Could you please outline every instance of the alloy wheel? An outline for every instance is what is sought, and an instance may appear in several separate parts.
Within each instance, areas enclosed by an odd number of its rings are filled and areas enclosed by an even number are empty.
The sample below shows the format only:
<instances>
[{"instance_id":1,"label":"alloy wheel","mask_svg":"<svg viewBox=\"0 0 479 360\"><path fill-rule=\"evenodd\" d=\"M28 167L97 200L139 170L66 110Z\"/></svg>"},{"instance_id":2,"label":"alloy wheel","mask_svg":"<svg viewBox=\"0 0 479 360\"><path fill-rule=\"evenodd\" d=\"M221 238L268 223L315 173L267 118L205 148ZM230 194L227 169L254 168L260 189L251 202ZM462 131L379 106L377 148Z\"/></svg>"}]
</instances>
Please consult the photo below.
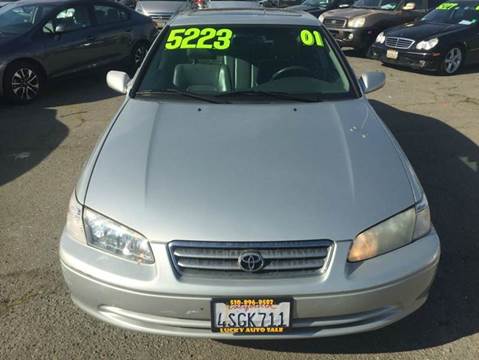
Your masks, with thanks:
<instances>
[{"instance_id":1,"label":"alloy wheel","mask_svg":"<svg viewBox=\"0 0 479 360\"><path fill-rule=\"evenodd\" d=\"M38 74L31 69L26 67L22 67L15 71L11 79L11 90L14 95L21 100L28 101L34 99L38 95L40 88L40 80Z\"/></svg>"},{"instance_id":2,"label":"alloy wheel","mask_svg":"<svg viewBox=\"0 0 479 360\"><path fill-rule=\"evenodd\" d=\"M444 68L445 72L449 74L453 74L458 71L462 63L463 55L462 57L462 52L460 48L453 48L448 51L448 52L445 57L444 62L445 66Z\"/></svg>"},{"instance_id":3,"label":"alloy wheel","mask_svg":"<svg viewBox=\"0 0 479 360\"><path fill-rule=\"evenodd\" d=\"M136 67L139 67L141 64L146 54L147 50L146 46L144 45L140 45L136 50L134 54L134 62Z\"/></svg>"}]
</instances>

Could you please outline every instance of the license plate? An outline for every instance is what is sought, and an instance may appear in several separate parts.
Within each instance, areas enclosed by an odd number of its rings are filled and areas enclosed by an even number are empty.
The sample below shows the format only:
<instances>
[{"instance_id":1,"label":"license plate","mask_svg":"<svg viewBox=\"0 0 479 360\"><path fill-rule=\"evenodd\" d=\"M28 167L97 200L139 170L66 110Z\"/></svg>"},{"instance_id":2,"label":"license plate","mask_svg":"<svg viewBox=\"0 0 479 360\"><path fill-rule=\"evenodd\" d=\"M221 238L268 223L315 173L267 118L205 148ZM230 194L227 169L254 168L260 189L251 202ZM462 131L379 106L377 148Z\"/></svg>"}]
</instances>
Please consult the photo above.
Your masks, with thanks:
<instances>
[{"instance_id":1,"label":"license plate","mask_svg":"<svg viewBox=\"0 0 479 360\"><path fill-rule=\"evenodd\" d=\"M398 58L398 51L390 49L388 49L386 55L387 58L394 59L394 60Z\"/></svg>"},{"instance_id":2,"label":"license plate","mask_svg":"<svg viewBox=\"0 0 479 360\"><path fill-rule=\"evenodd\" d=\"M243 335L279 334L283 333L290 326L291 308L291 300L287 299L267 298L233 298L229 299L213 299L211 306L211 311L212 315L211 320L212 331L215 332Z\"/></svg>"}]
</instances>

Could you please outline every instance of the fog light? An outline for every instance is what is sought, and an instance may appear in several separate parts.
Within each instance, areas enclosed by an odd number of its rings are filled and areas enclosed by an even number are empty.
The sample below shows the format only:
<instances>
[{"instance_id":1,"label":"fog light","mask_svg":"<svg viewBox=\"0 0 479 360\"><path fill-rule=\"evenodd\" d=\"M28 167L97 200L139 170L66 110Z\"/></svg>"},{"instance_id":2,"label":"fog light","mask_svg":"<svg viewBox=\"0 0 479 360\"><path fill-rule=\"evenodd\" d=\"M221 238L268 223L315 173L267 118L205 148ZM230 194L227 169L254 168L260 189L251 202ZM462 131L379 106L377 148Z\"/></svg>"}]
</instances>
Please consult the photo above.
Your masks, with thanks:
<instances>
[{"instance_id":1,"label":"fog light","mask_svg":"<svg viewBox=\"0 0 479 360\"><path fill-rule=\"evenodd\" d=\"M348 36L348 40L352 40L354 38L354 34L352 33L351 32Z\"/></svg>"},{"instance_id":2,"label":"fog light","mask_svg":"<svg viewBox=\"0 0 479 360\"><path fill-rule=\"evenodd\" d=\"M419 63L420 66L423 67L426 65L426 61L424 60L420 60Z\"/></svg>"}]
</instances>

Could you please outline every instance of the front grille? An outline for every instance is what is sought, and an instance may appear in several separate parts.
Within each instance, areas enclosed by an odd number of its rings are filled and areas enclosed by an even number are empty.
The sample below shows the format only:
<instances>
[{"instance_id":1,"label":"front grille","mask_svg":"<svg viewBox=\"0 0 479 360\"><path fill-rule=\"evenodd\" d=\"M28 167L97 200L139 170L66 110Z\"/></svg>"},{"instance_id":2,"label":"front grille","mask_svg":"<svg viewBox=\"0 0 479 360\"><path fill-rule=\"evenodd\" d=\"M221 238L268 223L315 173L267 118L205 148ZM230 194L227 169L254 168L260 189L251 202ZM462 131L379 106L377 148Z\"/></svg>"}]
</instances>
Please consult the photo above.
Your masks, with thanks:
<instances>
[{"instance_id":1,"label":"front grille","mask_svg":"<svg viewBox=\"0 0 479 360\"><path fill-rule=\"evenodd\" d=\"M317 275L325 269L328 261L332 246L332 241L326 240L306 240L301 241L259 242L215 242L193 241L174 241L169 244L169 253L175 269L179 276L187 275L214 278L220 277L241 278L286 277L298 276ZM247 272L242 270L238 260L240 256L247 252L259 253L265 262L262 270L255 272Z\"/></svg>"},{"instance_id":2,"label":"front grille","mask_svg":"<svg viewBox=\"0 0 479 360\"><path fill-rule=\"evenodd\" d=\"M324 26L329 27L343 28L346 26L347 20L348 19L329 18L324 18L323 23Z\"/></svg>"},{"instance_id":3,"label":"front grille","mask_svg":"<svg viewBox=\"0 0 479 360\"><path fill-rule=\"evenodd\" d=\"M399 49L409 49L414 44L414 40L406 38L396 37L386 37L385 43L387 47Z\"/></svg>"},{"instance_id":4,"label":"front grille","mask_svg":"<svg viewBox=\"0 0 479 360\"><path fill-rule=\"evenodd\" d=\"M169 20L171 18L172 14L173 13L157 12L150 12L149 15L152 19L156 20L160 20L165 22Z\"/></svg>"}]
</instances>

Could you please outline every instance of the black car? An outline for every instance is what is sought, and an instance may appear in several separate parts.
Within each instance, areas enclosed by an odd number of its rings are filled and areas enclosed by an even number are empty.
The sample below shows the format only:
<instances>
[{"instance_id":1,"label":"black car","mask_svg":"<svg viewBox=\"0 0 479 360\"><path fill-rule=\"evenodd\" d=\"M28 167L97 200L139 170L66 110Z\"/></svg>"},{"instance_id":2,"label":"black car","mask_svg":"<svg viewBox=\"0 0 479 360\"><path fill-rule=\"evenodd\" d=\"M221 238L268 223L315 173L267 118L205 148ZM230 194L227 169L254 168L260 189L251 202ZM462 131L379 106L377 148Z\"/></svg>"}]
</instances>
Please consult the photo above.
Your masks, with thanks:
<instances>
[{"instance_id":1,"label":"black car","mask_svg":"<svg viewBox=\"0 0 479 360\"><path fill-rule=\"evenodd\" d=\"M17 103L32 102L41 92L47 79L101 66L128 61L132 67L139 65L156 33L155 25L151 19L125 7L110 1L80 0L22 0L3 6L0 11L0 94Z\"/></svg>"},{"instance_id":2,"label":"black car","mask_svg":"<svg viewBox=\"0 0 479 360\"><path fill-rule=\"evenodd\" d=\"M329 10L340 8L346 8L351 6L354 2L354 0L305 0L301 4L293 6L288 7L287 9L296 10L302 10L307 12L311 14L316 17L318 17L323 13Z\"/></svg>"},{"instance_id":3,"label":"black car","mask_svg":"<svg viewBox=\"0 0 479 360\"><path fill-rule=\"evenodd\" d=\"M378 34L388 28L410 22L420 18L426 14L430 9L435 7L435 0L357 0L351 7L343 9L339 9L328 11L320 16L320 20L328 30L335 38L341 47L349 47L353 48L363 55L366 55L370 47L374 42Z\"/></svg>"},{"instance_id":4,"label":"black car","mask_svg":"<svg viewBox=\"0 0 479 360\"><path fill-rule=\"evenodd\" d=\"M383 62L412 68L436 71L446 75L451 75L457 73L463 65L479 63L479 1L455 1L442 4L415 23L390 29L380 34L371 49L371 56Z\"/></svg>"}]
</instances>

